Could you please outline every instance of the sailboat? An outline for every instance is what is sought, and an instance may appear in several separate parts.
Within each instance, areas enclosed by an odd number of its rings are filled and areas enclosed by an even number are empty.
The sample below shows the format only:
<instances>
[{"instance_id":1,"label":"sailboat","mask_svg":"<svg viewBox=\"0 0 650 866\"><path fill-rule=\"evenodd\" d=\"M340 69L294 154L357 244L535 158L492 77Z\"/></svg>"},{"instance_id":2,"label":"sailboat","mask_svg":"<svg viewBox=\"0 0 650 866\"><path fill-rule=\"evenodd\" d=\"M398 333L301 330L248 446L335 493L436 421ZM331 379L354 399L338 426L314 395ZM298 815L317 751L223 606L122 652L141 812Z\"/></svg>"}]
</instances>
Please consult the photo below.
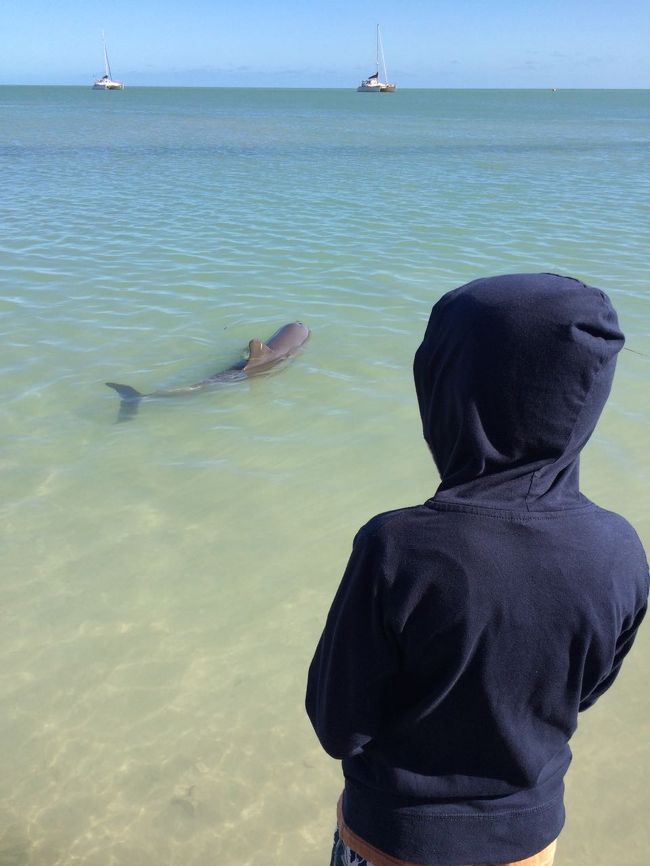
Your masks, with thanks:
<instances>
[{"instance_id":1,"label":"sailboat","mask_svg":"<svg viewBox=\"0 0 650 866\"><path fill-rule=\"evenodd\" d=\"M357 87L357 92L367 92L378 93L393 92L397 89L395 84L388 83L388 79L381 36L380 27L378 23L377 28L376 51L376 67L377 71L372 75L362 81L359 87ZM382 81L379 76L380 62L383 73L384 80Z\"/></svg>"},{"instance_id":2,"label":"sailboat","mask_svg":"<svg viewBox=\"0 0 650 866\"><path fill-rule=\"evenodd\" d=\"M104 69L105 73L103 77L95 80L92 89L108 91L124 89L124 83L113 80L109 62L104 32L102 32L104 59Z\"/></svg>"}]
</instances>

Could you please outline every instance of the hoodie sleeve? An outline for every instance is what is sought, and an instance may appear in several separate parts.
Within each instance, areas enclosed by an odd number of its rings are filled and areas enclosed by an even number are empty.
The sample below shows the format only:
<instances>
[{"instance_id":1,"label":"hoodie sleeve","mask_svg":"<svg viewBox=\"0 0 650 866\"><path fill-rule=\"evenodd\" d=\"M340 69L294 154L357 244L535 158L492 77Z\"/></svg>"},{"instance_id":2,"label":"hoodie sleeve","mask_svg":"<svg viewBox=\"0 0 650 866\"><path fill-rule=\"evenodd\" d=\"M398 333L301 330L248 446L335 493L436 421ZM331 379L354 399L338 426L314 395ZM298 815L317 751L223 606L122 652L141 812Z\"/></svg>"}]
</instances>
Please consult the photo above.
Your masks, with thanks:
<instances>
[{"instance_id":1,"label":"hoodie sleeve","mask_svg":"<svg viewBox=\"0 0 650 866\"><path fill-rule=\"evenodd\" d=\"M356 755L377 735L386 712L387 700L399 666L398 648L387 619L383 575L385 562L376 539L364 528L356 536L349 562L329 612L325 626L309 670L306 700L307 712L323 748L333 757L339 759Z\"/></svg>"},{"instance_id":2,"label":"hoodie sleeve","mask_svg":"<svg viewBox=\"0 0 650 866\"><path fill-rule=\"evenodd\" d=\"M616 643L615 650L610 668L602 677L593 689L582 697L579 706L580 712L590 708L613 684L619 673L624 659L632 647L639 627L644 618L647 611L647 596L645 601L633 618L631 623L628 627L623 629Z\"/></svg>"}]
</instances>

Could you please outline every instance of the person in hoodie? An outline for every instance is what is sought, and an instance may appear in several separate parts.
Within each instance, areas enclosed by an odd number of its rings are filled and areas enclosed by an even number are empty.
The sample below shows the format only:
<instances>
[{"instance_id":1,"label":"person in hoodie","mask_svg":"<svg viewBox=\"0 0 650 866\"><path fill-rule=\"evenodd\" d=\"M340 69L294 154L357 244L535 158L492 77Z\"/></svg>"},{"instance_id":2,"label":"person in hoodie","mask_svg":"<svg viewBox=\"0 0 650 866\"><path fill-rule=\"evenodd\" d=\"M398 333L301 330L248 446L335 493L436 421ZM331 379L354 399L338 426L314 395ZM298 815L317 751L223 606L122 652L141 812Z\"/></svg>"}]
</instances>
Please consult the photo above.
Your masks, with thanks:
<instances>
[{"instance_id":1,"label":"person in hoodie","mask_svg":"<svg viewBox=\"0 0 650 866\"><path fill-rule=\"evenodd\" d=\"M577 280L550 274L525 274L479 279L448 293L435 305L414 362L414 377L425 438L442 480L434 496L423 504L378 515L360 529L309 670L306 709L324 750L341 761L346 784L339 805L332 864L367 863L375 866L489 864L550 864L564 820L563 780L571 759L570 741L579 716L613 684L645 612L648 593L648 565L639 538L625 519L592 503L579 491L579 454L592 432L610 391L617 355L625 342L608 295Z\"/></svg>"}]
</instances>

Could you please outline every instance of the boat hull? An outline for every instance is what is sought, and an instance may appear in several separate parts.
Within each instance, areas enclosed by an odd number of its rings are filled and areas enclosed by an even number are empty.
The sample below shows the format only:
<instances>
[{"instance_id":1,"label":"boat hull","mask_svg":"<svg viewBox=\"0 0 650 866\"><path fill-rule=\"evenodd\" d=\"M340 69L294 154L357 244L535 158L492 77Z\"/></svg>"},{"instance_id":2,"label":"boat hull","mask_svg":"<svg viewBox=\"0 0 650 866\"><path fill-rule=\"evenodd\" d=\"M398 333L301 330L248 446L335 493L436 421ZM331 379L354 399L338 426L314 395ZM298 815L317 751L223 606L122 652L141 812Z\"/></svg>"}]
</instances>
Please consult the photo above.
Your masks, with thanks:
<instances>
[{"instance_id":1,"label":"boat hull","mask_svg":"<svg viewBox=\"0 0 650 866\"><path fill-rule=\"evenodd\" d=\"M92 87L93 90L102 90L106 91L119 90L124 90L124 84L120 82L114 81L97 81Z\"/></svg>"},{"instance_id":2,"label":"boat hull","mask_svg":"<svg viewBox=\"0 0 650 866\"><path fill-rule=\"evenodd\" d=\"M372 93L388 93L395 92L397 86L393 84L384 83L370 84L363 83L357 88L357 92Z\"/></svg>"}]
</instances>

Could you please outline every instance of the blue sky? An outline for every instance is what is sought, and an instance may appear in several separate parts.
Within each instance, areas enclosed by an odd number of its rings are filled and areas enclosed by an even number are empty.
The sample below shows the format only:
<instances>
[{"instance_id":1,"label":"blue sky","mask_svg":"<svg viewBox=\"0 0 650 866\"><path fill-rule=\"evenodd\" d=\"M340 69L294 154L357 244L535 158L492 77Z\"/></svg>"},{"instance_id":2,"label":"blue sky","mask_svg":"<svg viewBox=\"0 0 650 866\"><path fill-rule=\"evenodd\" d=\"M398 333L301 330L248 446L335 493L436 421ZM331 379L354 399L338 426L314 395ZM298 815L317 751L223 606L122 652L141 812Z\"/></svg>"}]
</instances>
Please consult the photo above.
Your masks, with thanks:
<instances>
[{"instance_id":1,"label":"blue sky","mask_svg":"<svg viewBox=\"0 0 650 866\"><path fill-rule=\"evenodd\" d=\"M90 0L4 0L0 56L0 84L88 84L103 72L101 33L105 29L113 75L128 85L351 87L374 70L376 23L381 25L389 77L401 87L650 87L650 4L644 0L418 0L365 3L326 0L316 3L293 0L184 0L111 0L103 3Z\"/></svg>"}]
</instances>

